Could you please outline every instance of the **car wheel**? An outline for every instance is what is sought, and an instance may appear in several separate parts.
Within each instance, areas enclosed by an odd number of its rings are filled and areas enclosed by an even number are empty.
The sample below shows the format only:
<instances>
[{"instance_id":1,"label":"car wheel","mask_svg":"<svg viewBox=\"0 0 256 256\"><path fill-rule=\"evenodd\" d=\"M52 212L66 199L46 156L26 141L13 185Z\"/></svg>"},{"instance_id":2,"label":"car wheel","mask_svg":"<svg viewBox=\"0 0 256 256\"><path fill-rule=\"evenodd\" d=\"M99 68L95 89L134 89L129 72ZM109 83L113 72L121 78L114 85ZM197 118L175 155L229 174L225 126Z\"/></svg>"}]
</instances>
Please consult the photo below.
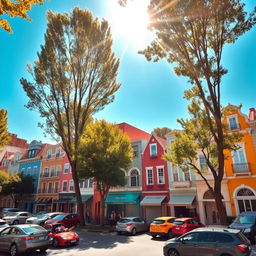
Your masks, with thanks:
<instances>
[{"instance_id":1,"label":"car wheel","mask_svg":"<svg viewBox=\"0 0 256 256\"><path fill-rule=\"evenodd\" d=\"M12 244L10 247L9 252L10 256L14 256L18 255L18 250L16 244Z\"/></svg>"},{"instance_id":2,"label":"car wheel","mask_svg":"<svg viewBox=\"0 0 256 256\"><path fill-rule=\"evenodd\" d=\"M58 247L59 246L59 242L57 238L54 238L52 243L53 247Z\"/></svg>"},{"instance_id":3,"label":"car wheel","mask_svg":"<svg viewBox=\"0 0 256 256\"><path fill-rule=\"evenodd\" d=\"M120 235L121 235L121 231L117 231L117 234Z\"/></svg>"},{"instance_id":4,"label":"car wheel","mask_svg":"<svg viewBox=\"0 0 256 256\"><path fill-rule=\"evenodd\" d=\"M168 256L179 256L179 253L174 249L170 249L168 252Z\"/></svg>"},{"instance_id":5,"label":"car wheel","mask_svg":"<svg viewBox=\"0 0 256 256\"><path fill-rule=\"evenodd\" d=\"M136 232L136 228L133 228L131 232L132 235L136 235L137 231Z\"/></svg>"},{"instance_id":6,"label":"car wheel","mask_svg":"<svg viewBox=\"0 0 256 256\"><path fill-rule=\"evenodd\" d=\"M154 234L155 235L150 235L153 237L151 238L155 238L154 239L158 236Z\"/></svg>"},{"instance_id":7,"label":"car wheel","mask_svg":"<svg viewBox=\"0 0 256 256\"><path fill-rule=\"evenodd\" d=\"M45 248L41 249L40 250L41 253L46 253L47 249Z\"/></svg>"},{"instance_id":8,"label":"car wheel","mask_svg":"<svg viewBox=\"0 0 256 256\"><path fill-rule=\"evenodd\" d=\"M168 234L168 238L172 238L173 236L171 228L170 231L169 229L167 236Z\"/></svg>"},{"instance_id":9,"label":"car wheel","mask_svg":"<svg viewBox=\"0 0 256 256\"><path fill-rule=\"evenodd\" d=\"M13 223L13 225L15 225L19 224L19 221L17 220L16 219Z\"/></svg>"}]
</instances>

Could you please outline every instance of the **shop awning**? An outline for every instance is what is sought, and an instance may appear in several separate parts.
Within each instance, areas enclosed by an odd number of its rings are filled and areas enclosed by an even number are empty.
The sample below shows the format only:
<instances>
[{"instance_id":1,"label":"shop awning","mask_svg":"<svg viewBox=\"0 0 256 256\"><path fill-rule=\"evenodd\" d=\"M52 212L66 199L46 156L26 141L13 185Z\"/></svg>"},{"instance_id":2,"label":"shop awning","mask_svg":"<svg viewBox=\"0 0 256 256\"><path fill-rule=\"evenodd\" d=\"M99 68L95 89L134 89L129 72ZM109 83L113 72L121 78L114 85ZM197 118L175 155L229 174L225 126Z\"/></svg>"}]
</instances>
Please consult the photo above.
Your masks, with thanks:
<instances>
[{"instance_id":1,"label":"shop awning","mask_svg":"<svg viewBox=\"0 0 256 256\"><path fill-rule=\"evenodd\" d=\"M167 196L145 196L141 202L140 201L140 205L145 206L160 206L165 198Z\"/></svg>"},{"instance_id":2,"label":"shop awning","mask_svg":"<svg viewBox=\"0 0 256 256\"><path fill-rule=\"evenodd\" d=\"M108 204L137 204L141 193L129 193L125 192L127 193L109 193L107 197L105 202Z\"/></svg>"},{"instance_id":3,"label":"shop awning","mask_svg":"<svg viewBox=\"0 0 256 256\"><path fill-rule=\"evenodd\" d=\"M82 195L82 202L85 202L91 198L92 198L92 195ZM77 203L77 200L75 196L71 201L68 202L70 203Z\"/></svg>"},{"instance_id":4,"label":"shop awning","mask_svg":"<svg viewBox=\"0 0 256 256\"><path fill-rule=\"evenodd\" d=\"M169 205L191 205L193 202L195 198L195 195L191 194L187 195L171 195L171 198L169 202Z\"/></svg>"}]
</instances>

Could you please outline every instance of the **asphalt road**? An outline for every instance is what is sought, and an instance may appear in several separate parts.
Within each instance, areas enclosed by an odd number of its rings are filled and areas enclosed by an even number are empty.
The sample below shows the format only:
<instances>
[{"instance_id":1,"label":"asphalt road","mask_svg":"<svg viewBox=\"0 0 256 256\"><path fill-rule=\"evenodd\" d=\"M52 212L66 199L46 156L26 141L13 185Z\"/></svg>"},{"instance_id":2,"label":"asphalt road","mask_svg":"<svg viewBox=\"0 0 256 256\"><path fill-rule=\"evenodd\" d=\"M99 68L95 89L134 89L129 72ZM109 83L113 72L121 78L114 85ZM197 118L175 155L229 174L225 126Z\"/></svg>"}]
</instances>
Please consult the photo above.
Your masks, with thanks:
<instances>
[{"instance_id":1,"label":"asphalt road","mask_svg":"<svg viewBox=\"0 0 256 256\"><path fill-rule=\"evenodd\" d=\"M153 239L147 234L137 234L136 236L122 235L117 235L115 232L111 233L84 232L78 232L80 236L80 245L66 248L50 248L45 255L39 252L31 254L31 256L96 256L137 256L141 255L154 256L163 256L163 252L162 249L167 239L161 238ZM5 256L8 254L0 254L0 256ZM256 250L254 255L256 256Z\"/></svg>"}]
</instances>

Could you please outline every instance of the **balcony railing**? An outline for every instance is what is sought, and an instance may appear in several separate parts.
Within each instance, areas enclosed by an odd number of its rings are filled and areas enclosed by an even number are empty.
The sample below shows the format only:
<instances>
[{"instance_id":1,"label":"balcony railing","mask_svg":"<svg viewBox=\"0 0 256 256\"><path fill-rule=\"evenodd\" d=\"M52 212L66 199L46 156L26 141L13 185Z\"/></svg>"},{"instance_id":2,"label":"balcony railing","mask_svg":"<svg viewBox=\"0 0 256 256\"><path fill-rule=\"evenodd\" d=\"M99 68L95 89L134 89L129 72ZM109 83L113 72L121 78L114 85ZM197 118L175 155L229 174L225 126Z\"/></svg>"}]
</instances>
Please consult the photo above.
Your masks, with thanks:
<instances>
[{"instance_id":1,"label":"balcony railing","mask_svg":"<svg viewBox=\"0 0 256 256\"><path fill-rule=\"evenodd\" d=\"M232 164L233 169L233 173L236 174L243 174L250 173L250 164L248 163L234 163L236 164Z\"/></svg>"}]
</instances>

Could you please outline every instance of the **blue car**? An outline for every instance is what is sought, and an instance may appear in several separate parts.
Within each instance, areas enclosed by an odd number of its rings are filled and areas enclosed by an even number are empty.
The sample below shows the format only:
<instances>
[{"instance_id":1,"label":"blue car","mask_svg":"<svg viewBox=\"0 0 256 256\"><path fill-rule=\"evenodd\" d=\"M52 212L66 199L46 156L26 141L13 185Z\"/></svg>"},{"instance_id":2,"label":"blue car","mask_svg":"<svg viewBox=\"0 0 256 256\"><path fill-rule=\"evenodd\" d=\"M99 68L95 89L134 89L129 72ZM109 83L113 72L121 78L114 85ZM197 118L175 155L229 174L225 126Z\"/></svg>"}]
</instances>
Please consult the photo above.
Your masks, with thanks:
<instances>
[{"instance_id":1,"label":"blue car","mask_svg":"<svg viewBox=\"0 0 256 256\"><path fill-rule=\"evenodd\" d=\"M256 212L243 212L241 213L240 213L229 227L229 228L241 230L244 234L252 243L256 243Z\"/></svg>"}]
</instances>

